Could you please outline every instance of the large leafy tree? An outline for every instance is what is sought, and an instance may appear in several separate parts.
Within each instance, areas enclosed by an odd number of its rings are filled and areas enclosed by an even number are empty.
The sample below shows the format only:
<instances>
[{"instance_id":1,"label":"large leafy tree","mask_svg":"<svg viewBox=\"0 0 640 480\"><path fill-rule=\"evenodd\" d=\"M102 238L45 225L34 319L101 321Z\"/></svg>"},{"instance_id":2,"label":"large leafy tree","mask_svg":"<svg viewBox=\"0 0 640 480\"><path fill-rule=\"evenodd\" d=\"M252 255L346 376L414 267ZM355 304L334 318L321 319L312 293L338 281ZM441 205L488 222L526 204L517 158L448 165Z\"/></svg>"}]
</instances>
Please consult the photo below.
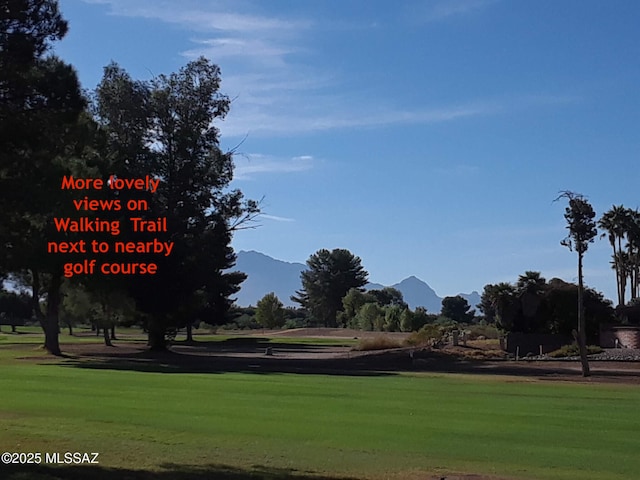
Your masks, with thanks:
<instances>
[{"instance_id":1,"label":"large leafy tree","mask_svg":"<svg viewBox=\"0 0 640 480\"><path fill-rule=\"evenodd\" d=\"M369 294L374 297L376 302L381 306L399 306L405 308L409 305L404 301L402 293L398 289L391 287L384 287L379 290L374 289L367 292Z\"/></svg>"},{"instance_id":2,"label":"large leafy tree","mask_svg":"<svg viewBox=\"0 0 640 480\"><path fill-rule=\"evenodd\" d=\"M52 216L63 216L68 206L60 191L60 178L82 167L85 146L90 136L89 119L81 115L85 105L75 71L56 57L47 55L53 41L61 39L67 31L67 25L58 10L58 2L51 0L12 0L0 2L0 188L2 203L0 207L0 270L17 272L29 270L32 284L34 312L39 319L45 333L45 348L52 353L60 354L58 339L58 311L60 304L61 258L46 255L46 242ZM43 284L47 290L47 312L43 316L39 304L39 295Z\"/></svg>"},{"instance_id":3,"label":"large leafy tree","mask_svg":"<svg viewBox=\"0 0 640 480\"><path fill-rule=\"evenodd\" d=\"M255 317L257 322L265 328L272 329L282 327L285 322L283 305L274 292L270 292L263 297L257 304Z\"/></svg>"},{"instance_id":4,"label":"large leafy tree","mask_svg":"<svg viewBox=\"0 0 640 480\"><path fill-rule=\"evenodd\" d=\"M589 244L593 242L597 234L595 218L595 212L585 197L580 194L564 190L557 199L564 198L569 202L564 215L569 233L560 244L576 251L578 256L578 316L577 329L575 336L579 346L582 366L582 373L585 377L590 375L590 371L587 357L584 309L583 257L588 249Z\"/></svg>"},{"instance_id":5,"label":"large leafy tree","mask_svg":"<svg viewBox=\"0 0 640 480\"><path fill-rule=\"evenodd\" d=\"M475 314L475 310L471 310L467 300L458 294L457 296L448 296L442 299L442 304L441 315L457 322L464 323L472 321Z\"/></svg>"},{"instance_id":6,"label":"large leafy tree","mask_svg":"<svg viewBox=\"0 0 640 480\"><path fill-rule=\"evenodd\" d=\"M356 288L354 287L349 290L342 300L342 310L338 316L338 324L351 328L360 328L356 320L356 316L361 307L367 303L376 303L376 298L369 292L363 292L361 288Z\"/></svg>"},{"instance_id":7,"label":"large leafy tree","mask_svg":"<svg viewBox=\"0 0 640 480\"><path fill-rule=\"evenodd\" d=\"M343 307L343 298L352 288L361 289L367 282L368 274L361 264L361 259L345 249L335 249L331 251L324 248L311 255L307 262L308 269L301 273L302 289L292 296L292 300L300 304L309 311L316 321L327 327L337 327L336 315Z\"/></svg>"},{"instance_id":8,"label":"large leafy tree","mask_svg":"<svg viewBox=\"0 0 640 480\"><path fill-rule=\"evenodd\" d=\"M201 57L172 74L159 76L150 82L135 82L116 64L105 67L105 74L96 92L95 110L107 139L106 149L113 173L124 177L151 175L161 180L158 192L145 195L151 208L139 214L144 218L166 217L168 230L163 240L175 242L171 256L157 258L159 275L136 278L128 285L137 306L148 318L149 345L154 349L164 349L167 334L184 325L189 329L196 320L206 320L209 324L222 322L245 275L239 272L228 272L235 265L235 255L230 245L233 230L243 226L260 212L256 202L244 199L241 191L228 189L234 173L232 155L220 150L218 129L213 125L215 120L224 118L229 109L230 99L219 92L221 78L219 67ZM136 236L144 241L144 234Z\"/></svg>"},{"instance_id":9,"label":"large leafy tree","mask_svg":"<svg viewBox=\"0 0 640 480\"><path fill-rule=\"evenodd\" d=\"M577 323L577 311L576 307L579 287L575 284L565 282L560 279L554 278L548 282L543 298L545 323L544 333L560 334L570 336ZM611 301L607 300L601 293L585 286L583 293L585 334L588 342L594 341L598 338L600 323L611 323L614 319L614 311Z\"/></svg>"}]
</instances>

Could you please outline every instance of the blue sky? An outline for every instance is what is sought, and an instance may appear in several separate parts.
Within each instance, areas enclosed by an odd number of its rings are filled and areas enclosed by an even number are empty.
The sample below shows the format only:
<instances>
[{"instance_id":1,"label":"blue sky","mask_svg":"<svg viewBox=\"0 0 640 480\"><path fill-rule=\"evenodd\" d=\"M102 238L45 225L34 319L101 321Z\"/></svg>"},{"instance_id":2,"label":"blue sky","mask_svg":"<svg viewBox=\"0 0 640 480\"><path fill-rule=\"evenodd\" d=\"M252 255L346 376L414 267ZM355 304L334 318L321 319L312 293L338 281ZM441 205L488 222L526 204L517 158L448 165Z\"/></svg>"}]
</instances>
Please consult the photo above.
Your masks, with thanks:
<instances>
[{"instance_id":1,"label":"blue sky","mask_svg":"<svg viewBox=\"0 0 640 480\"><path fill-rule=\"evenodd\" d=\"M426 281L442 296L482 289L485 284L514 280L527 269L541 271L544 277L576 281L576 256L558 243L565 236L564 203L552 203L562 189L586 194L599 216L614 204L639 208L640 110L640 2L629 0L491 0L351 1L61 0L60 7L71 27L68 36L56 46L56 53L76 67L84 88L95 89L105 65L114 60L139 80L174 71L202 54L222 67L222 91L233 98L231 112L219 125L223 149L238 147L234 185L251 198L264 198L260 227L235 234L235 250L257 250L281 260L303 262L319 248L347 248L360 257L373 282L393 284L412 274ZM585 260L586 283L614 299L615 287L608 242L600 239L590 247Z\"/></svg>"}]
</instances>

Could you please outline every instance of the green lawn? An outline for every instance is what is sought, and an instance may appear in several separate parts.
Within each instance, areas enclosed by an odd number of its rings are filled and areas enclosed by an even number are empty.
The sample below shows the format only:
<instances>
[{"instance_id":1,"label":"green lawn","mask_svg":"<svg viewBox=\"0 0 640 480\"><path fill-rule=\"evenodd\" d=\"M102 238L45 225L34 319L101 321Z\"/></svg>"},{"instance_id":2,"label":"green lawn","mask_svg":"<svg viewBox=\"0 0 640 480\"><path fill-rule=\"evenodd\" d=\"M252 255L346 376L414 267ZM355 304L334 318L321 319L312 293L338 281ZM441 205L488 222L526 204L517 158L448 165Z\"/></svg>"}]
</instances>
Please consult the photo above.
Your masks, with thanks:
<instances>
[{"instance_id":1,"label":"green lawn","mask_svg":"<svg viewBox=\"0 0 640 480\"><path fill-rule=\"evenodd\" d=\"M396 375L362 376L228 373L216 374L169 374L119 370L83 369L67 364L14 359L26 351L35 354L31 346L0 345L0 450L20 452L100 452L100 466L61 469L47 466L21 476L21 469L5 470L0 465L0 478L19 479L89 478L114 480L122 478L240 478L297 478L298 474L313 472L333 478L421 478L418 472L463 472L501 475L508 478L607 480L639 478L640 466L640 388L594 384L564 384L482 376L444 375ZM146 469L156 472L147 477L135 472Z\"/></svg>"},{"instance_id":2,"label":"green lawn","mask_svg":"<svg viewBox=\"0 0 640 480\"><path fill-rule=\"evenodd\" d=\"M294 344L317 345L352 346L357 344L357 339L333 338L329 337L321 338L307 338L280 336L266 336L261 334L261 330L254 330L247 334L239 335L227 334L223 335L211 334L200 330L193 334L196 341L205 342L220 342L232 339L245 339L249 338L258 339L274 344ZM39 326L18 326L18 333L11 333L11 327L3 325L0 329L0 346L14 344L31 344L38 345L43 343L42 330ZM88 343L103 342L102 332L99 337L87 327L75 327L74 335L70 336L66 328L61 328L60 337L60 343ZM118 341L146 341L146 334L142 332L140 328L129 328L117 327L116 334ZM185 334L181 330L175 340L178 343L185 341Z\"/></svg>"}]
</instances>

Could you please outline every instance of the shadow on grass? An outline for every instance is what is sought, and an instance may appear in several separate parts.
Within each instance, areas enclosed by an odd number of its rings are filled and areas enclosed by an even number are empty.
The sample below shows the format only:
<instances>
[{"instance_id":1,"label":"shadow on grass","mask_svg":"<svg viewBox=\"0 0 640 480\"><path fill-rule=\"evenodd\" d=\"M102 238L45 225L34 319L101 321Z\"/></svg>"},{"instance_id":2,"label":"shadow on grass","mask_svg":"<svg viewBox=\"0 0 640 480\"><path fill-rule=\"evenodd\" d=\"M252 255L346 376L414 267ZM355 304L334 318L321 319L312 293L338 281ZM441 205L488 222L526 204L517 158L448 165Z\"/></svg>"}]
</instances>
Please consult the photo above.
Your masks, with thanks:
<instances>
[{"instance_id":1,"label":"shadow on grass","mask_svg":"<svg viewBox=\"0 0 640 480\"><path fill-rule=\"evenodd\" d=\"M77 368L137 371L155 373L204 373L217 374L234 372L241 373L273 374L286 373L332 375L365 376L395 375L398 370L405 370L411 366L411 359L407 353L392 360L378 358L366 358L361 355L353 355L346 349L341 349L336 356L336 346L291 343L279 344L271 344L268 339L254 338L221 341L184 343L174 344L171 350L164 352L154 352L141 348L138 351L111 349L97 353L86 352L82 355L67 359L60 365ZM268 347L270 352L266 353Z\"/></svg>"},{"instance_id":2,"label":"shadow on grass","mask_svg":"<svg viewBox=\"0 0 640 480\"><path fill-rule=\"evenodd\" d=\"M59 466L45 465L16 465L0 466L0 477L4 480L159 480L240 480L244 479L257 480L357 480L353 477L329 476L289 469L282 469L257 465L247 468L241 468L215 464L199 466L169 464L161 464L161 469L156 471L136 470L113 467L105 467L97 465L63 465Z\"/></svg>"},{"instance_id":3,"label":"shadow on grass","mask_svg":"<svg viewBox=\"0 0 640 480\"><path fill-rule=\"evenodd\" d=\"M293 343L273 344L266 338L254 337L250 338L235 338L222 341L199 341L191 343L177 342L167 352L151 352L140 343L137 348L109 349L67 357L60 365L74 368L120 370L159 373L204 373L215 374L228 373L281 374L307 374L357 376L386 376L410 372L457 373L533 377L552 380L573 377L577 380L582 379L579 362L537 362L502 360L467 359L429 349L403 349L369 352L350 352L347 348L328 345ZM627 383L640 383L640 362L637 369L614 369L592 366L592 376L607 381L623 381ZM266 354L267 347L271 349L271 355Z\"/></svg>"},{"instance_id":4,"label":"shadow on grass","mask_svg":"<svg viewBox=\"0 0 640 480\"><path fill-rule=\"evenodd\" d=\"M351 362L347 360L326 359L312 360L255 358L256 359L238 358L233 358L222 356L199 356L183 354L175 354L171 356L165 355L149 358L145 355L138 359L130 357L119 359L114 358L96 359L73 359L62 364L64 366L78 368L104 370L119 370L169 374L190 373L205 373L212 374L235 373L274 374L306 374L357 376L384 376L395 375L399 371L407 369L405 365L401 367L397 365L385 364L375 366L367 362Z\"/></svg>"}]
</instances>

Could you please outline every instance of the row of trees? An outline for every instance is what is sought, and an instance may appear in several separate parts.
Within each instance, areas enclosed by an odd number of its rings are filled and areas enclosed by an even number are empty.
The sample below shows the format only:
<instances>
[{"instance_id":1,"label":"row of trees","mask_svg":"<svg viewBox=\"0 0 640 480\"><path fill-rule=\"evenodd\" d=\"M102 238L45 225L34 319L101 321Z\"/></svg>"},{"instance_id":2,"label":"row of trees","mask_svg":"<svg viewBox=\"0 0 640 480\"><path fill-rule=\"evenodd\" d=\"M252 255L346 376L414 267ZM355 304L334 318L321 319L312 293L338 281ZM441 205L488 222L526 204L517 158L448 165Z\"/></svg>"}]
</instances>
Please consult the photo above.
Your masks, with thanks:
<instances>
[{"instance_id":1,"label":"row of trees","mask_svg":"<svg viewBox=\"0 0 640 480\"><path fill-rule=\"evenodd\" d=\"M74 68L49 53L53 42L62 39L68 29L55 0L25 0L3 3L0 9L0 170L0 277L12 274L31 286L33 311L44 329L46 349L60 355L58 338L60 310L62 306L63 264L80 260L72 255L47 255L46 244L53 240L77 241L81 236L54 231L52 218L78 216L72 205L73 194L83 196L89 192L69 192L60 188L63 176L107 179L112 174L125 178L151 177L161 180L157 193L117 191L123 202L131 198L145 199L150 209L135 215L150 219L166 216L169 230L165 239L175 243L171 256L155 258L160 274L143 276L97 275L71 281L92 303L105 306L104 318L111 318L110 308L125 298L134 301L136 312L148 325L150 347L163 350L168 332L202 318L212 323L221 323L245 274L229 271L236 261L230 242L234 230L245 227L259 212L258 202L244 199L241 191L228 188L233 176L232 152L221 152L215 121L225 117L231 100L220 92L220 69L202 57L174 73L160 76L150 81L136 81L114 62L107 66L98 88L88 97L82 93ZM81 212L83 216L128 222L122 211ZM92 199L116 195L108 189L90 192ZM118 240L133 240L133 232L124 230ZM138 232L135 241L146 240Z\"/></svg>"},{"instance_id":2,"label":"row of trees","mask_svg":"<svg viewBox=\"0 0 640 480\"><path fill-rule=\"evenodd\" d=\"M428 314L424 307L419 307L414 311L410 311L399 290L388 287L378 290L365 291L364 287L368 280L368 272L362 267L361 259L345 249L322 249L311 255L307 262L308 269L301 273L302 289L290 298L301 305L318 324L327 327L346 327L365 330L390 331L412 331L417 330L427 323L433 322L439 316ZM444 298L441 315L457 322L464 323L473 321L474 313L464 298L457 296ZM274 306L274 294L268 294L258 305L259 313L262 305Z\"/></svg>"},{"instance_id":3,"label":"row of trees","mask_svg":"<svg viewBox=\"0 0 640 480\"><path fill-rule=\"evenodd\" d=\"M612 259L612 266L615 272L617 289L617 296L618 306L626 306L626 294L628 285L631 301L639 297L640 283L640 211L626 208L622 205L617 206L613 205L609 211L605 212L598 222L599 229L605 230L601 237L607 237L613 250Z\"/></svg>"},{"instance_id":4,"label":"row of trees","mask_svg":"<svg viewBox=\"0 0 640 480\"><path fill-rule=\"evenodd\" d=\"M337 326L368 331L405 332L417 331L425 325L433 323L469 323L475 320L475 311L471 310L466 299L460 296L443 298L443 309L439 315L428 313L425 307L418 307L412 311L403 299L401 291L390 287L386 287L380 290L367 290L351 288L343 298L341 310L337 312ZM246 325L245 314L255 320L252 328L280 328L287 325L291 328L323 325L318 319L309 314L306 309L285 308L275 293L270 292L260 300L255 308L240 309L243 324ZM235 325L240 326L237 321Z\"/></svg>"},{"instance_id":5,"label":"row of trees","mask_svg":"<svg viewBox=\"0 0 640 480\"><path fill-rule=\"evenodd\" d=\"M556 278L547 281L538 271L527 271L513 283L502 282L497 284L488 284L484 288L479 307L487 322L495 323L497 327L506 332L539 333L561 334L567 336L571 336L578 323L578 286ZM585 332L588 342L597 341L600 324L612 322L615 317L611 301L604 298L601 293L586 287L584 293Z\"/></svg>"}]
</instances>

